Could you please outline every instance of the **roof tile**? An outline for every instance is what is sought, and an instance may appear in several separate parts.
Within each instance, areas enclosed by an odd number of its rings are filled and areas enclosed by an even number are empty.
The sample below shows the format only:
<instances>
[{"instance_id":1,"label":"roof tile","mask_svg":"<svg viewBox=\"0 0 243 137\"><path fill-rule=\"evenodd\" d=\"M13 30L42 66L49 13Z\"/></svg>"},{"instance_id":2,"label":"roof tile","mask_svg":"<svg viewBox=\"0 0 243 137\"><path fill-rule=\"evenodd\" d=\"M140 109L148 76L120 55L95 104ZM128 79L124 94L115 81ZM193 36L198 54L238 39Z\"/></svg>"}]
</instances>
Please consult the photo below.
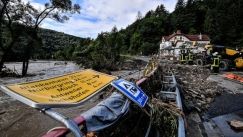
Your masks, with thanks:
<instances>
[{"instance_id":1,"label":"roof tile","mask_svg":"<svg viewBox=\"0 0 243 137\"><path fill-rule=\"evenodd\" d=\"M212 40L208 37L210 36L205 35L202 35L202 39L201 40L199 36L202 34L188 35L182 33L178 30L177 32L172 34L168 36L163 36L162 38L166 39L164 40L167 41L172 40L170 39L178 35L180 36L184 36L190 40L191 41L208 41Z\"/></svg>"}]
</instances>

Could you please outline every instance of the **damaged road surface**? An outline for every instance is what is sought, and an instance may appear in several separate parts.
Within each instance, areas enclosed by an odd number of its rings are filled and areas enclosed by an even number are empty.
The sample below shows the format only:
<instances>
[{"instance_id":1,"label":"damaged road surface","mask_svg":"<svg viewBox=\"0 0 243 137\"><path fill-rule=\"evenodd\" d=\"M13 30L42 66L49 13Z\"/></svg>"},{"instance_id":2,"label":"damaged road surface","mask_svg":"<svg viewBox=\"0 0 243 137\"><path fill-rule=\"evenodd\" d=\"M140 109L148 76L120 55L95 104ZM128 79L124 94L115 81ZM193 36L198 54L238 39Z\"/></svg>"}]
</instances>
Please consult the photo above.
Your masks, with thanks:
<instances>
[{"instance_id":1,"label":"damaged road surface","mask_svg":"<svg viewBox=\"0 0 243 137\"><path fill-rule=\"evenodd\" d=\"M242 122L243 120L243 95L242 93L238 93L234 94L226 92L222 92L220 96L218 96L212 104L208 111L205 114L205 124L207 123L208 119L212 119L211 120L217 127L221 132L223 136L228 137L242 137L243 135L243 128L242 130L243 125L239 126L242 128L237 128L238 126L234 124L233 120L234 121L239 121L238 123Z\"/></svg>"}]
</instances>

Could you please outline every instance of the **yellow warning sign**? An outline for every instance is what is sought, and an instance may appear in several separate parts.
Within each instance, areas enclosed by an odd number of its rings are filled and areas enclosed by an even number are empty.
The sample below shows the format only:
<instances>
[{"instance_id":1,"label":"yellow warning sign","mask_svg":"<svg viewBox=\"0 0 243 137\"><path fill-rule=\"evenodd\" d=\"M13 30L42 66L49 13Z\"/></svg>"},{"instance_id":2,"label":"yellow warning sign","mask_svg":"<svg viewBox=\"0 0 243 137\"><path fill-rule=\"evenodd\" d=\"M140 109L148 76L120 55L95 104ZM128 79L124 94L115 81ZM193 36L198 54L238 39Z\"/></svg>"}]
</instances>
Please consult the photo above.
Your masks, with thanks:
<instances>
[{"instance_id":1,"label":"yellow warning sign","mask_svg":"<svg viewBox=\"0 0 243 137\"><path fill-rule=\"evenodd\" d=\"M91 70L85 70L83 71L82 71L66 75L48 79L26 83L15 85L3 86L6 88L18 94L35 102L44 104L48 103L52 104L65 103L71 103L80 102L94 93L100 90L106 86L111 82L117 78L117 77Z\"/></svg>"}]
</instances>

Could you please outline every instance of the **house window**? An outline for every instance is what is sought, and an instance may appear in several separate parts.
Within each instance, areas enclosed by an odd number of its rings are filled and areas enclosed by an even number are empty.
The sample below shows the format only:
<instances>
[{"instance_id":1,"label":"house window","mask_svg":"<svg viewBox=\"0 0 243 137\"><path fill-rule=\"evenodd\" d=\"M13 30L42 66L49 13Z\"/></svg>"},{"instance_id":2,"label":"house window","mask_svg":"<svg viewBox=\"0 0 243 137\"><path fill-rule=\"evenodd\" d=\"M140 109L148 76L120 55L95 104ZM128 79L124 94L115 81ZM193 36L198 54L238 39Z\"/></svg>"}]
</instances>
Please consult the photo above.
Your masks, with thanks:
<instances>
[{"instance_id":1,"label":"house window","mask_svg":"<svg viewBox=\"0 0 243 137\"><path fill-rule=\"evenodd\" d=\"M180 37L180 40L182 40L182 37Z\"/></svg>"}]
</instances>

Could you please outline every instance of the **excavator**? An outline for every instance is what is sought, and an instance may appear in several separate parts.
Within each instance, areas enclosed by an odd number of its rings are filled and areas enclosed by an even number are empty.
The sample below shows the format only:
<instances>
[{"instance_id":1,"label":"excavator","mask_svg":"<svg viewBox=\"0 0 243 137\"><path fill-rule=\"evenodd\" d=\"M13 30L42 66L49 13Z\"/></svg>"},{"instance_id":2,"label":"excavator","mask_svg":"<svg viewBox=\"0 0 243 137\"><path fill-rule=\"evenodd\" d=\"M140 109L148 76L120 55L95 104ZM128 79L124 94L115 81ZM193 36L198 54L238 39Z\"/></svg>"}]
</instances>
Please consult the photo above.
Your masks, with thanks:
<instances>
[{"instance_id":1,"label":"excavator","mask_svg":"<svg viewBox=\"0 0 243 137\"><path fill-rule=\"evenodd\" d=\"M177 39L179 38L175 38L173 42L172 41L172 46L175 47L176 47L177 44L179 40Z\"/></svg>"},{"instance_id":2,"label":"excavator","mask_svg":"<svg viewBox=\"0 0 243 137\"><path fill-rule=\"evenodd\" d=\"M220 70L224 71L228 70L232 68L241 69L243 69L243 49L234 48L230 48L225 46L212 44L206 44L205 47L206 52L203 52L201 57L196 59L196 64L199 65L204 65L211 64L212 62L212 54L216 52L221 56L219 67Z\"/></svg>"}]
</instances>

